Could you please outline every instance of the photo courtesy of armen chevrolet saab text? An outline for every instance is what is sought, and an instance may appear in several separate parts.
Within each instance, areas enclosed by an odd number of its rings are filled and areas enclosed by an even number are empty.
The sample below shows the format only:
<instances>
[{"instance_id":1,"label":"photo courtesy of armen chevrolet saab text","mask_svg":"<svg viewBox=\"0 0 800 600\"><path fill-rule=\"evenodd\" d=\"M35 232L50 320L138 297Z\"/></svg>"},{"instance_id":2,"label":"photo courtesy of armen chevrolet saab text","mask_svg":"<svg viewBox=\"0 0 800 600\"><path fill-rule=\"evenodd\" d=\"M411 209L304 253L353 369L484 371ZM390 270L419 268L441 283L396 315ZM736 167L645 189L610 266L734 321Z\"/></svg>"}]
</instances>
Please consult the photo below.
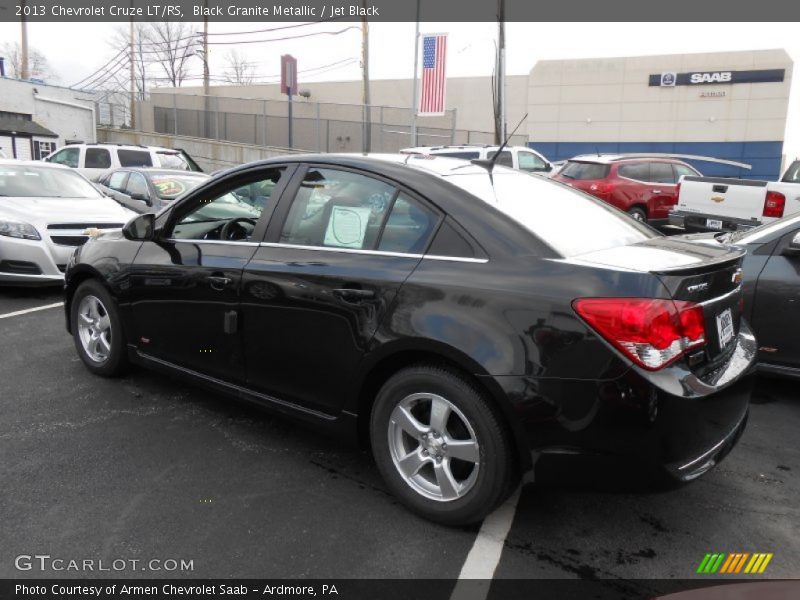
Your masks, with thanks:
<instances>
[{"instance_id":1,"label":"photo courtesy of armen chevrolet saab text","mask_svg":"<svg viewBox=\"0 0 800 600\"><path fill-rule=\"evenodd\" d=\"M735 445L746 424L757 346L743 313L741 248L671 239L601 201L558 182L479 160L472 162L421 154L360 156L331 154L291 156L248 164L217 174L157 213L136 216L120 231L102 233L79 248L67 264L65 313L78 355L89 370L101 376L117 376L131 362L183 377L369 445L385 484L408 508L429 519L453 525L477 522L504 501L524 473L543 467L551 457L608 462L633 479L650 472L679 483L693 480L718 464ZM563 214L571 215L570 228L562 226Z\"/></svg>"}]
</instances>

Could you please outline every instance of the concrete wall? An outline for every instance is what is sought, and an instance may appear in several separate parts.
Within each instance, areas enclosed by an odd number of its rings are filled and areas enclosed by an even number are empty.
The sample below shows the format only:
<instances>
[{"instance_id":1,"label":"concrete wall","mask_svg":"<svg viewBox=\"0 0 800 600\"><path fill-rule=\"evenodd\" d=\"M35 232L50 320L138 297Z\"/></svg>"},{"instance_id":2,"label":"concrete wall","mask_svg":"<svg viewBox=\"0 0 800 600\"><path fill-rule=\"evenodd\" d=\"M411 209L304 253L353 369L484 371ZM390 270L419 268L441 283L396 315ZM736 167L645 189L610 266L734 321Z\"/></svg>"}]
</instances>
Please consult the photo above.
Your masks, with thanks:
<instances>
[{"instance_id":1,"label":"concrete wall","mask_svg":"<svg viewBox=\"0 0 800 600\"><path fill-rule=\"evenodd\" d=\"M61 146L68 140L76 139L89 143L95 141L95 125L93 115L94 105L91 95L66 88L7 78L0 78L0 111L31 114L34 121L59 135L56 145ZM66 106L64 102L85 107Z\"/></svg>"},{"instance_id":2,"label":"concrete wall","mask_svg":"<svg viewBox=\"0 0 800 600\"><path fill-rule=\"evenodd\" d=\"M445 101L447 109L456 109L456 128L490 132L494 131L492 100L491 77L454 77L447 80ZM362 81L342 81L334 82L300 83L300 89L311 92L310 100L295 98L295 106L313 102L347 105L360 104L362 97ZM413 89L413 79L372 80L370 85L371 101L372 106L395 107L403 111L402 120L408 123ZM210 90L211 95L223 98L237 98L285 101L287 96L280 94L280 86L276 84L237 86L214 85ZM507 76L507 106L509 127L515 126L527 110L528 86L528 75ZM160 93L202 95L202 87L188 87L155 89L150 92L154 98ZM419 127L441 128L442 124L439 117L419 117L418 122ZM342 106L340 120L350 120L349 108Z\"/></svg>"},{"instance_id":3,"label":"concrete wall","mask_svg":"<svg viewBox=\"0 0 800 600\"><path fill-rule=\"evenodd\" d=\"M181 136L147 133L136 131L106 128L97 129L98 141L105 142L159 146L169 148L183 149L208 173L246 163L287 154L297 153L297 150L275 147L265 147Z\"/></svg>"}]
</instances>

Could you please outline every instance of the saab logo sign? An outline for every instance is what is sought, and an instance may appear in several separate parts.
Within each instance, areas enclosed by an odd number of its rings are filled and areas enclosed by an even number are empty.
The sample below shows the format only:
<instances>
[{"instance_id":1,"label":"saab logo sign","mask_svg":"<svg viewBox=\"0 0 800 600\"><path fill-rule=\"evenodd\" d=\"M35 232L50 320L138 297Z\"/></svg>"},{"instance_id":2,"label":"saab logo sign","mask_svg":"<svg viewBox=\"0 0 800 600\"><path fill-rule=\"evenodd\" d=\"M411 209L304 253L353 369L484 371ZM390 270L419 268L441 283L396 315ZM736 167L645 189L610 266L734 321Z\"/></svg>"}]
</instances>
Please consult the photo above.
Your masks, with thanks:
<instances>
[{"instance_id":1,"label":"saab logo sign","mask_svg":"<svg viewBox=\"0 0 800 600\"><path fill-rule=\"evenodd\" d=\"M671 87L675 85L677 73L673 72L665 72L661 74L661 78L660 85L663 87Z\"/></svg>"},{"instance_id":2,"label":"saab logo sign","mask_svg":"<svg viewBox=\"0 0 800 600\"><path fill-rule=\"evenodd\" d=\"M711 73L692 73L690 76L690 81L692 84L713 83L730 83L732 79L732 72L713 72Z\"/></svg>"},{"instance_id":3,"label":"saab logo sign","mask_svg":"<svg viewBox=\"0 0 800 600\"><path fill-rule=\"evenodd\" d=\"M713 71L678 73L669 71L649 76L649 86L671 87L680 86L749 83L783 82L785 75L785 69L769 69L767 70L733 71Z\"/></svg>"}]
</instances>

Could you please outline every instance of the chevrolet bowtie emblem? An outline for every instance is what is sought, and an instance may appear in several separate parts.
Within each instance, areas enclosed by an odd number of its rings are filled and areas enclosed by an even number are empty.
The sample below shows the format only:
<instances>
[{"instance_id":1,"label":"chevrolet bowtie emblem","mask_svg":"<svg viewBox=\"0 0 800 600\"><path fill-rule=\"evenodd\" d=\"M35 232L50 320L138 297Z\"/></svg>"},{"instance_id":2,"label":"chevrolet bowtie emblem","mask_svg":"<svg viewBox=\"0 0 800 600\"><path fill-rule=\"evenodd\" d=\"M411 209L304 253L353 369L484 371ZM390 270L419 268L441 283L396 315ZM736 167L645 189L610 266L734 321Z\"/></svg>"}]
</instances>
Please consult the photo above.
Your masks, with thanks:
<instances>
[{"instance_id":1,"label":"chevrolet bowtie emblem","mask_svg":"<svg viewBox=\"0 0 800 600\"><path fill-rule=\"evenodd\" d=\"M711 197L711 199L713 202L718 203L722 202L726 199L722 196L715 196Z\"/></svg>"}]
</instances>

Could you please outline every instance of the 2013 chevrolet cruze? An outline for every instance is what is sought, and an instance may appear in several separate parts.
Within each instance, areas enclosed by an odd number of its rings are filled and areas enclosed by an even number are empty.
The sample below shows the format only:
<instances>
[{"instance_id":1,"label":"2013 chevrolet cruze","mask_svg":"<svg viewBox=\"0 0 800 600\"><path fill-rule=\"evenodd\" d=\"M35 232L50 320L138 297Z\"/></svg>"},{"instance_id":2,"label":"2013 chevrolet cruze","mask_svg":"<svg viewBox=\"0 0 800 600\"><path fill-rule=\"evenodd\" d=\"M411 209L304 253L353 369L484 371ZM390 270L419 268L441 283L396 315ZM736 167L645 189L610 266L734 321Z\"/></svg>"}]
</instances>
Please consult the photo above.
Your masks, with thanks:
<instances>
[{"instance_id":1,"label":"2013 chevrolet cruze","mask_svg":"<svg viewBox=\"0 0 800 600\"><path fill-rule=\"evenodd\" d=\"M347 436L368 440L386 484L408 507L431 519L450 524L478 521L507 496L522 472L544 465L551 456L621 460L628 474L659 470L685 482L707 471L733 447L746 421L756 343L741 314L741 250L726 246L712 247L668 239L612 207L561 184L514 170L426 156L315 155L286 157L246 165L219 174L155 216L139 215L119 232L107 233L77 249L66 273L66 318L80 358L93 373L111 377L133 362L180 375Z\"/></svg>"}]
</instances>

